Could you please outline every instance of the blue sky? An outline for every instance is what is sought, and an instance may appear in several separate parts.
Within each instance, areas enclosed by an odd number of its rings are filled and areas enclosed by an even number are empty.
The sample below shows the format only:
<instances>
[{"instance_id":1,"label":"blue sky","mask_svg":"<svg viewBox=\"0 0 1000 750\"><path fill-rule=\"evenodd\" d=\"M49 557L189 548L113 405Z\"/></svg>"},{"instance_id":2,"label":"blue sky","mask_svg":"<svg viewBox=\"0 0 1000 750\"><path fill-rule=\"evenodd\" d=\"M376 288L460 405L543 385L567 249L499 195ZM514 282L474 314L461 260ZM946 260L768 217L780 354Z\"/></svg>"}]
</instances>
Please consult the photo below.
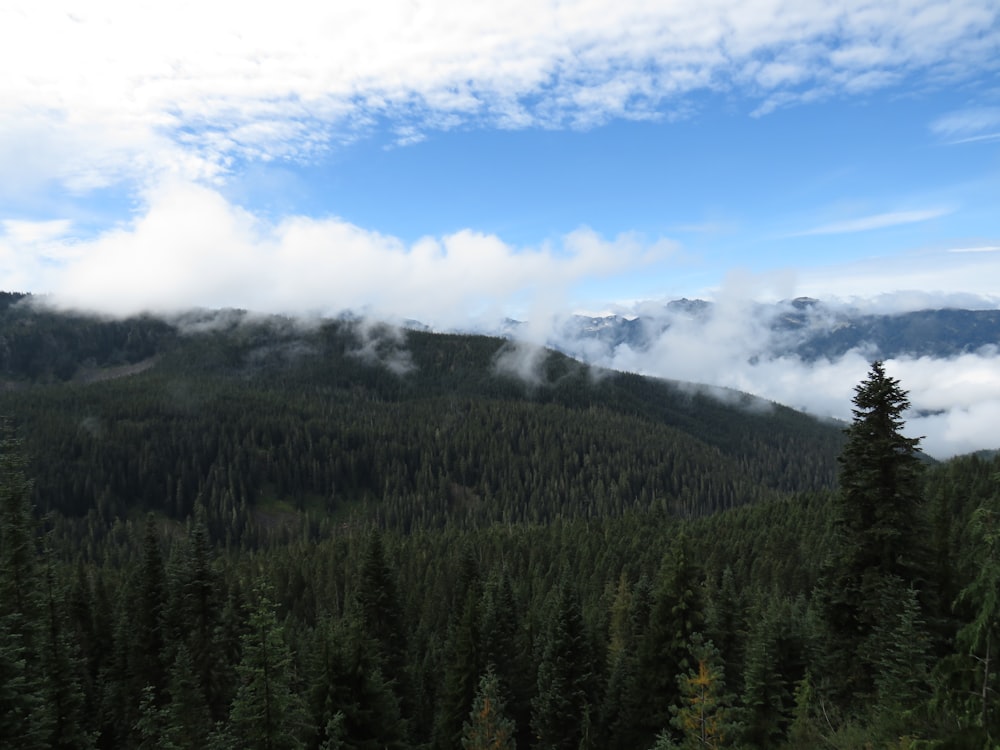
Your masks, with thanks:
<instances>
[{"instance_id":1,"label":"blue sky","mask_svg":"<svg viewBox=\"0 0 1000 750\"><path fill-rule=\"evenodd\" d=\"M751 300L813 296L894 310L930 305L1000 306L1000 6L986 0L575 0L457 1L371 0L141 4L96 0L87 2L6 3L0 17L0 288L51 294L56 304L115 313L222 305L277 312L334 313L346 307L392 318L416 318L442 328L489 324L508 315L546 324L571 311L635 313L646 302L682 297ZM635 369L670 375L664 363L628 361Z\"/></svg>"},{"instance_id":2,"label":"blue sky","mask_svg":"<svg viewBox=\"0 0 1000 750\"><path fill-rule=\"evenodd\" d=\"M984 0L808 1L538 2L343 2L323 10L298 0L281 6L177 3L163 9L96 0L82 8L73 3L15 4L3 12L0 90L0 283L55 295L83 306L166 307L190 304L334 310L348 306L454 324L479 308L523 316L551 292L566 309L603 309L647 299L714 295L732 272L758 280L757 296L871 297L906 290L941 296L969 293L997 305L997 291L984 280L1000 269L1000 10ZM183 213L199 220L218 246L192 248ZM437 296L436 285L462 278L469 294Z\"/></svg>"}]
</instances>

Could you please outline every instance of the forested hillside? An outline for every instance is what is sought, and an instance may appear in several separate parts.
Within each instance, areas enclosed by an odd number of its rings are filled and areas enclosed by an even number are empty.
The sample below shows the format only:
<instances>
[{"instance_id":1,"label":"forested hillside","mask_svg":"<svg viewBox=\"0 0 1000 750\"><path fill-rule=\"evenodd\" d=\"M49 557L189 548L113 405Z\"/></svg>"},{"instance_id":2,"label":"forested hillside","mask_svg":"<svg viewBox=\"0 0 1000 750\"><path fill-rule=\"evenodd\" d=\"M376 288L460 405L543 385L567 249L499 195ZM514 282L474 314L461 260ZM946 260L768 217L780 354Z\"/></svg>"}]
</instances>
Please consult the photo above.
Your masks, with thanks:
<instances>
[{"instance_id":1,"label":"forested hillside","mask_svg":"<svg viewBox=\"0 0 1000 750\"><path fill-rule=\"evenodd\" d=\"M378 519L385 526L404 528L504 521L546 521L556 517L606 517L637 509L665 508L676 515L697 515L790 491L830 488L833 484L840 431L804 415L733 392L707 394L681 385L592 369L551 351L522 349L501 339L397 331L356 321L318 321L310 326L279 318L256 319L238 312L186 316L170 325L151 319L104 322L14 308L8 310L0 334L8 349L7 390L0 394L0 413L11 415L25 439L40 508L79 517L97 513L102 523L150 509L183 520L201 502L213 527L239 537L286 510L309 511L316 520ZM61 352L63 378L23 351Z\"/></svg>"},{"instance_id":2,"label":"forested hillside","mask_svg":"<svg viewBox=\"0 0 1000 750\"><path fill-rule=\"evenodd\" d=\"M906 389L876 364L855 395L855 420L847 431L736 393L710 395L690 387L590 369L559 355L524 349L499 339L400 332L347 320L301 324L234 313L192 315L176 320L99 321L14 307L3 311L5 436L0 451L0 746L24 748L619 748L991 747L1000 739L995 664L1000 625L998 539L1000 460L969 457L938 465L924 460L905 428ZM60 368L21 347L61 353Z\"/></svg>"}]
</instances>

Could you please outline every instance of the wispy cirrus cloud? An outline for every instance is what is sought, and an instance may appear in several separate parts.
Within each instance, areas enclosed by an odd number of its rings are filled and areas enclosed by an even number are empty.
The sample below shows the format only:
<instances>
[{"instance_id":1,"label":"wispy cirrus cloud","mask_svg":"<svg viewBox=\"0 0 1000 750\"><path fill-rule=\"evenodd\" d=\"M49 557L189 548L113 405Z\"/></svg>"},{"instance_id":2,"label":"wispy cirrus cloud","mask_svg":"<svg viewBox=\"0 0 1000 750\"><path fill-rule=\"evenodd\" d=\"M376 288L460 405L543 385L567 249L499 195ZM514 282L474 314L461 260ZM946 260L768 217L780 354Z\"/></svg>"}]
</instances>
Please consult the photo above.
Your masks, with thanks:
<instances>
[{"instance_id":1,"label":"wispy cirrus cloud","mask_svg":"<svg viewBox=\"0 0 1000 750\"><path fill-rule=\"evenodd\" d=\"M19 179L54 180L80 191L163 172L202 180L223 176L237 159L311 159L386 122L402 144L419 141L426 131L458 127L590 127L615 118L641 119L682 116L691 109L690 95L724 90L760 113L806 101L875 91L910 77L954 80L999 67L1000 10L978 0L902 0L893 3L748 0L679 0L672 3L510 0L499 14L493 4L442 0L417 4L396 0L348 0L324 4L294 0L275 5L227 2L148 5L95 0L84 5L67 1L7 4L0 16L0 142L0 181L15 185Z\"/></svg>"},{"instance_id":2,"label":"wispy cirrus cloud","mask_svg":"<svg viewBox=\"0 0 1000 750\"><path fill-rule=\"evenodd\" d=\"M1000 246L988 245L982 246L975 246L955 248L949 248L946 252L953 253L979 253L1000 252Z\"/></svg>"},{"instance_id":3,"label":"wispy cirrus cloud","mask_svg":"<svg viewBox=\"0 0 1000 750\"><path fill-rule=\"evenodd\" d=\"M812 228L791 233L785 236L792 237L843 234L876 230L896 226L926 221L952 213L952 209L944 208L934 208L932 209L887 212L833 222L820 225Z\"/></svg>"},{"instance_id":4,"label":"wispy cirrus cloud","mask_svg":"<svg viewBox=\"0 0 1000 750\"><path fill-rule=\"evenodd\" d=\"M985 106L964 109L950 113L937 119L930 124L930 131L952 144L992 141L1000 138L1000 107Z\"/></svg>"}]
</instances>

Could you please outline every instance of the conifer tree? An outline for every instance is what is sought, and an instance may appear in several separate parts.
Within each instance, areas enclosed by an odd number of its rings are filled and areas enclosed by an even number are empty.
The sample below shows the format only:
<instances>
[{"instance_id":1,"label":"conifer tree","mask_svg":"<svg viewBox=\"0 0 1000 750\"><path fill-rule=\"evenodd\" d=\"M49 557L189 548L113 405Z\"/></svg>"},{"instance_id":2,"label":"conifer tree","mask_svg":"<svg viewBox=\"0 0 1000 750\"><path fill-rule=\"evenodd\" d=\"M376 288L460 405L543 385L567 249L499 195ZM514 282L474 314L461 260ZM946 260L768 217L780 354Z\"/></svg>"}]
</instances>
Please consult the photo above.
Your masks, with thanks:
<instances>
[{"instance_id":1,"label":"conifer tree","mask_svg":"<svg viewBox=\"0 0 1000 750\"><path fill-rule=\"evenodd\" d=\"M387 560L381 534L376 530L371 533L363 561L358 591L358 602L366 633L372 638L378 646L381 663L381 670L385 679L392 682L401 701L406 697L407 685L406 664L407 642L401 605L398 600L396 577Z\"/></svg>"},{"instance_id":2,"label":"conifer tree","mask_svg":"<svg viewBox=\"0 0 1000 750\"><path fill-rule=\"evenodd\" d=\"M975 554L977 565L977 575L959 594L959 603L973 603L973 618L961 628L957 635L957 641L962 654L967 656L966 668L974 677L967 704L971 709L965 720L982 730L988 740L995 741L1000 734L1000 721L994 708L998 691L996 683L1000 658L1000 512L984 507L976 510L970 523L978 547Z\"/></svg>"},{"instance_id":3,"label":"conifer tree","mask_svg":"<svg viewBox=\"0 0 1000 750\"><path fill-rule=\"evenodd\" d=\"M696 568L691 560L686 537L682 534L674 542L664 559L653 590L648 625L643 634L639 648L639 692L642 702L641 715L646 734L642 739L643 746L650 743L659 731L668 726L672 710L678 703L680 697L678 678L689 671L694 665L690 651L691 637L702 628L703 620L701 589Z\"/></svg>"},{"instance_id":4,"label":"conifer tree","mask_svg":"<svg viewBox=\"0 0 1000 750\"><path fill-rule=\"evenodd\" d=\"M537 676L537 693L532 703L532 727L536 740L535 747L541 750L576 750L581 738L581 727L585 709L590 702L594 677L591 652L578 599L565 579L559 585L543 638Z\"/></svg>"},{"instance_id":5,"label":"conifer tree","mask_svg":"<svg viewBox=\"0 0 1000 750\"><path fill-rule=\"evenodd\" d=\"M47 747L48 724L42 720L46 714L43 695L27 671L25 651L17 623L8 615L0 616L0 746L24 748L28 750Z\"/></svg>"},{"instance_id":6,"label":"conifer tree","mask_svg":"<svg viewBox=\"0 0 1000 750\"><path fill-rule=\"evenodd\" d=\"M217 575L213 567L213 554L209 540L203 507L199 505L196 510L196 517L189 522L187 537L179 552L174 554L168 572L170 595L170 606L165 618L168 623L171 638L185 646L196 675L196 687L201 693L215 720L224 719L226 707L223 667L224 654L219 635L222 610L220 605Z\"/></svg>"},{"instance_id":7,"label":"conifer tree","mask_svg":"<svg viewBox=\"0 0 1000 750\"><path fill-rule=\"evenodd\" d=\"M165 568L161 550L156 516L152 513L147 513L142 548L142 559L139 567L136 593L138 601L132 616L133 648L129 664L132 674L133 686L136 695L146 685L152 686L157 705L166 686L166 669L164 664L165 628L164 610L166 601L166 587Z\"/></svg>"},{"instance_id":8,"label":"conifer tree","mask_svg":"<svg viewBox=\"0 0 1000 750\"><path fill-rule=\"evenodd\" d=\"M499 690L508 714L515 725L517 743L527 747L530 742L531 697L534 691L526 634L522 631L520 607L514 593L509 572L506 566L502 566L499 573L495 572L491 575L484 586L480 611L480 645L482 656L481 663L487 667L492 666L497 677Z\"/></svg>"},{"instance_id":9,"label":"conifer tree","mask_svg":"<svg viewBox=\"0 0 1000 750\"><path fill-rule=\"evenodd\" d=\"M906 586L919 582L923 537L921 533L921 468L919 439L903 436L903 413L911 403L897 380L887 375L883 363L874 361L867 378L855 387L853 422L846 430L847 440L840 457L840 488L836 505L837 554L820 592L831 631L833 672L840 678L840 693L848 698L873 694L876 665L856 656L879 623L895 617L897 613L883 610L885 583L891 578Z\"/></svg>"},{"instance_id":10,"label":"conifer tree","mask_svg":"<svg viewBox=\"0 0 1000 750\"><path fill-rule=\"evenodd\" d=\"M691 648L695 667L689 672L678 679L681 701L671 722L682 734L681 748L693 750L717 750L728 746L734 729L728 699L724 691L724 680L717 649L697 633L692 636Z\"/></svg>"},{"instance_id":11,"label":"conifer tree","mask_svg":"<svg viewBox=\"0 0 1000 750\"><path fill-rule=\"evenodd\" d=\"M777 624L769 608L758 613L748 641L741 714L744 725L744 738L750 746L759 747L773 746L781 736L785 710L786 690L780 673L776 651Z\"/></svg>"},{"instance_id":12,"label":"conifer tree","mask_svg":"<svg viewBox=\"0 0 1000 750\"><path fill-rule=\"evenodd\" d=\"M514 723L505 716L505 705L500 692L497 676L492 669L488 669L480 679L471 711L463 727L461 742L462 750L513 750L516 746L514 736Z\"/></svg>"},{"instance_id":13,"label":"conifer tree","mask_svg":"<svg viewBox=\"0 0 1000 750\"><path fill-rule=\"evenodd\" d=\"M366 635L357 612L349 611L342 620L326 619L317 625L311 650L309 707L314 725L323 728L320 740L351 750L403 750L406 726L400 713L399 704L390 684L383 678L376 644Z\"/></svg>"},{"instance_id":14,"label":"conifer tree","mask_svg":"<svg viewBox=\"0 0 1000 750\"><path fill-rule=\"evenodd\" d=\"M38 550L31 502L32 482L27 478L21 441L13 436L11 427L4 421L0 426L0 614L14 615L25 648L33 649L32 639L41 608L39 599Z\"/></svg>"},{"instance_id":15,"label":"conifer tree","mask_svg":"<svg viewBox=\"0 0 1000 750\"><path fill-rule=\"evenodd\" d=\"M608 678L600 714L600 724L604 733L604 743L608 750L629 750L642 746L647 737L643 728L643 712L646 708L642 687L639 682L639 650L649 618L650 596L650 583L644 576L634 586L629 597L627 620L618 633L619 647L609 653Z\"/></svg>"},{"instance_id":16,"label":"conifer tree","mask_svg":"<svg viewBox=\"0 0 1000 750\"><path fill-rule=\"evenodd\" d=\"M877 360L872 365L867 379L855 387L852 424L846 429L847 441L839 459L840 466L839 525L841 537L843 565L849 574L861 576L870 570L911 580L917 568L915 556L921 540L917 537L921 487L920 438L905 437L901 431L904 425L903 414L910 406L907 392L901 388L898 380L887 375L883 363Z\"/></svg>"},{"instance_id":17,"label":"conifer tree","mask_svg":"<svg viewBox=\"0 0 1000 750\"><path fill-rule=\"evenodd\" d=\"M174 661L169 671L167 691L169 698L169 702L164 710L166 722L166 735L172 745L178 748L205 747L212 730L212 723L208 705L198 677L198 671L185 644L179 644Z\"/></svg>"},{"instance_id":18,"label":"conifer tree","mask_svg":"<svg viewBox=\"0 0 1000 750\"><path fill-rule=\"evenodd\" d=\"M440 750L453 750L461 743L463 722L467 717L476 693L477 679L481 666L479 622L479 596L475 588L470 588L459 618L452 626L447 646L444 679L439 699L438 722L435 728L436 744Z\"/></svg>"},{"instance_id":19,"label":"conifer tree","mask_svg":"<svg viewBox=\"0 0 1000 750\"><path fill-rule=\"evenodd\" d=\"M82 750L93 746L93 738L85 711L86 697L83 686L84 662L79 650L79 644L71 638L63 605L66 598L65 589L56 578L54 566L54 553L46 544L45 556L44 591L45 623L42 643L41 664L44 675L44 693L47 710L50 716L50 743L53 748L70 748Z\"/></svg>"},{"instance_id":20,"label":"conifer tree","mask_svg":"<svg viewBox=\"0 0 1000 750\"><path fill-rule=\"evenodd\" d=\"M294 685L294 670L291 653L284 639L284 631L277 619L273 602L265 587L259 587L256 593L257 603L251 614L247 631L241 640L242 656L237 668L240 684L232 704L230 719L233 735L243 748L258 750L282 750L303 747L304 708Z\"/></svg>"}]
</instances>

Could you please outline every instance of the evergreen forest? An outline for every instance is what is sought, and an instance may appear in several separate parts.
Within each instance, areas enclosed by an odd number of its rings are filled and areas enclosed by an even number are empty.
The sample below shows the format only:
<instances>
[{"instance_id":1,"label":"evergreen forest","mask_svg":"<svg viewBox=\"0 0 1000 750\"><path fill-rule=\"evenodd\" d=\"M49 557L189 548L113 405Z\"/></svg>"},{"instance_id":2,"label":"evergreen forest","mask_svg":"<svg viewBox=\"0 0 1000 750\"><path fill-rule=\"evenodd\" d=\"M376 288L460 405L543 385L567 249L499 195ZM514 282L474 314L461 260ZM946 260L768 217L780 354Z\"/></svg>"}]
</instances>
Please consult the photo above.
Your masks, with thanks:
<instances>
[{"instance_id":1,"label":"evergreen forest","mask_svg":"<svg viewBox=\"0 0 1000 750\"><path fill-rule=\"evenodd\" d=\"M683 748L989 748L1000 746L997 680L1000 633L1000 456L972 455L935 463L906 429L907 389L876 360L855 391L851 424L831 424L749 395L595 369L553 352L495 338L399 329L355 318L296 320L231 311L196 311L169 319L109 320L46 310L17 294L0 294L0 720L0 748L258 748L632 750Z\"/></svg>"}]
</instances>

